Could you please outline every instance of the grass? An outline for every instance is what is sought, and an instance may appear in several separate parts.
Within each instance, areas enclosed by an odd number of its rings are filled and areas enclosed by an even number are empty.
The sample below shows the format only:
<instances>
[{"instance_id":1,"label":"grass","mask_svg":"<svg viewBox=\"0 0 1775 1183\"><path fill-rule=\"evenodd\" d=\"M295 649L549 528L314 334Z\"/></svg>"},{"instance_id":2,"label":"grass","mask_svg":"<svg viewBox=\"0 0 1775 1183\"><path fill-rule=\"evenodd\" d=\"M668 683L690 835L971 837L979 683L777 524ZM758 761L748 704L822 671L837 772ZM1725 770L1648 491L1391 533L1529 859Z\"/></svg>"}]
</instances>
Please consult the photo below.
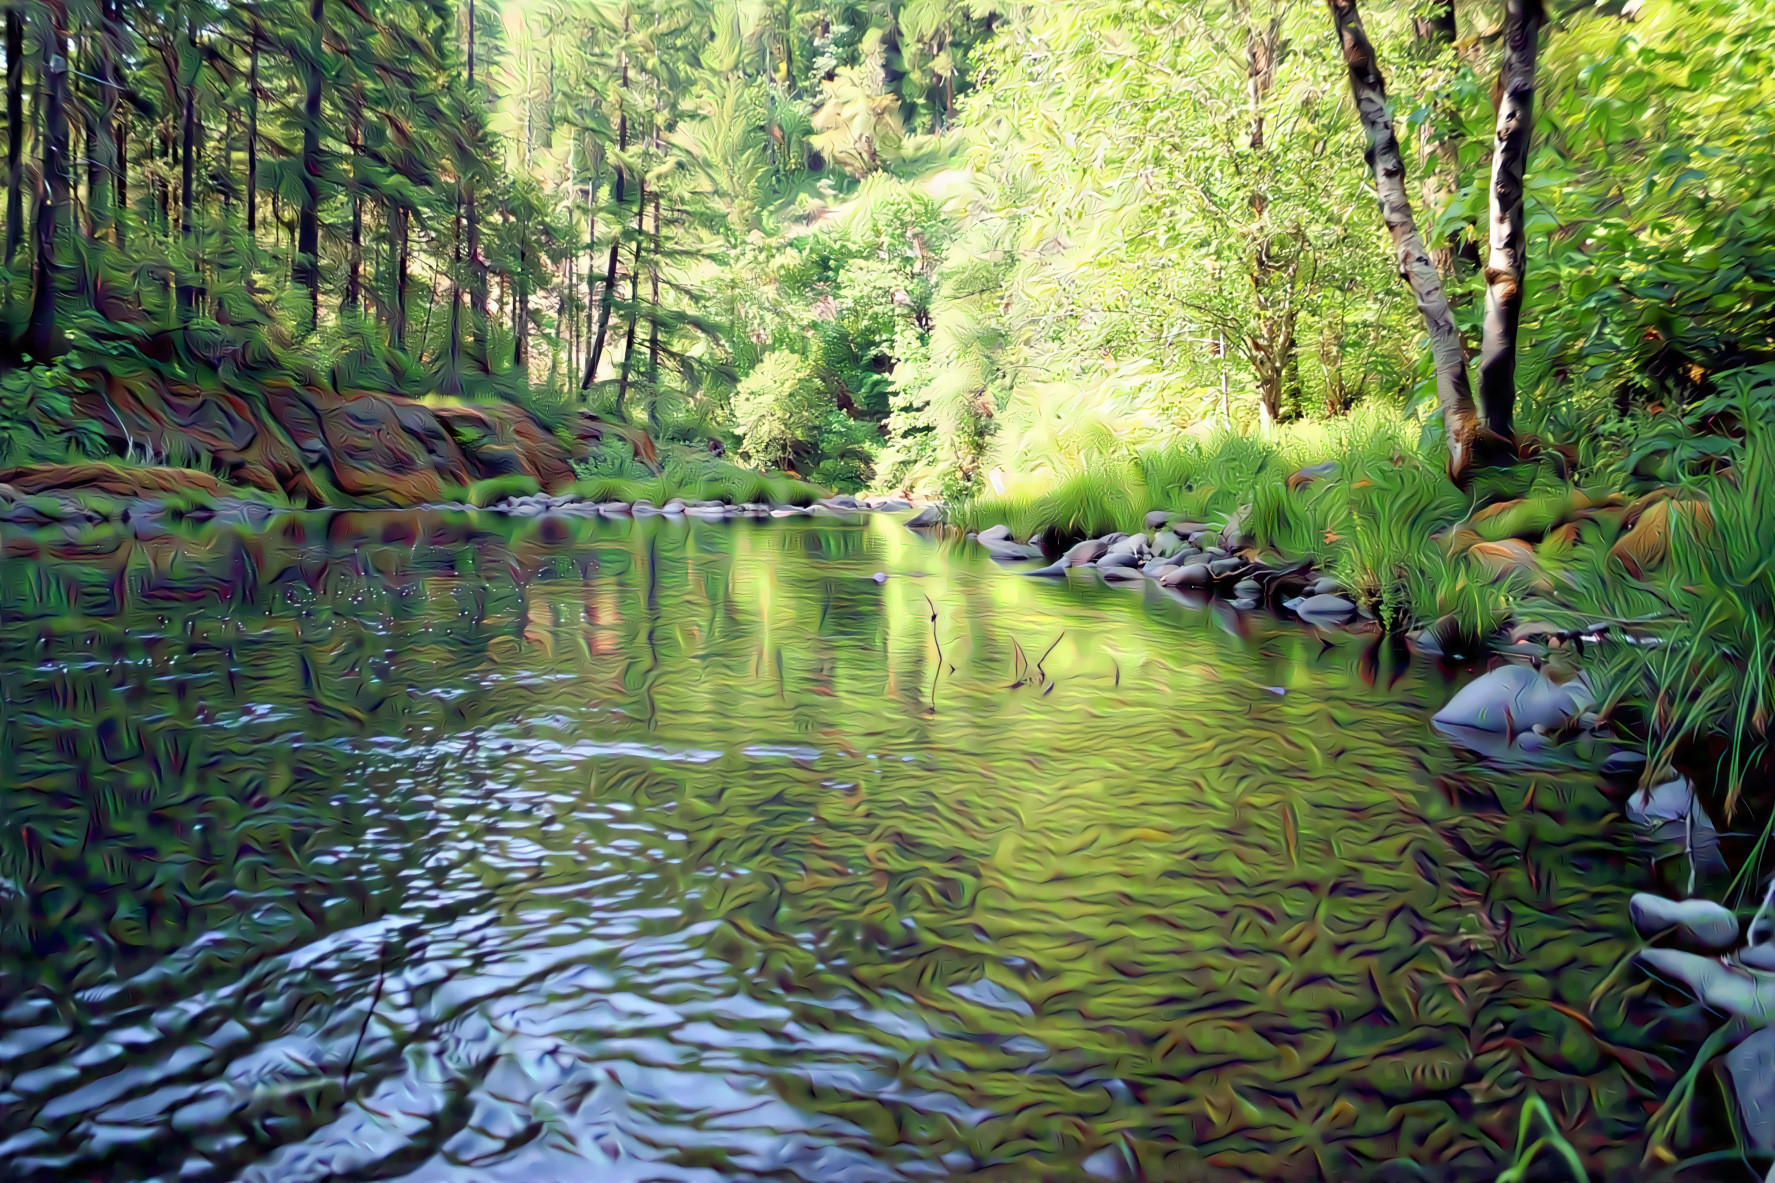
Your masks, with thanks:
<instances>
[{"instance_id":1,"label":"grass","mask_svg":"<svg viewBox=\"0 0 1775 1183\"><path fill-rule=\"evenodd\" d=\"M635 459L623 440L609 440L586 461L576 465L581 478L570 490L592 501L633 501L644 498L659 505L676 496L689 501L720 501L730 504L757 503L808 507L829 493L813 484L778 473L766 473L743 467L697 449L667 447L657 470Z\"/></svg>"}]
</instances>

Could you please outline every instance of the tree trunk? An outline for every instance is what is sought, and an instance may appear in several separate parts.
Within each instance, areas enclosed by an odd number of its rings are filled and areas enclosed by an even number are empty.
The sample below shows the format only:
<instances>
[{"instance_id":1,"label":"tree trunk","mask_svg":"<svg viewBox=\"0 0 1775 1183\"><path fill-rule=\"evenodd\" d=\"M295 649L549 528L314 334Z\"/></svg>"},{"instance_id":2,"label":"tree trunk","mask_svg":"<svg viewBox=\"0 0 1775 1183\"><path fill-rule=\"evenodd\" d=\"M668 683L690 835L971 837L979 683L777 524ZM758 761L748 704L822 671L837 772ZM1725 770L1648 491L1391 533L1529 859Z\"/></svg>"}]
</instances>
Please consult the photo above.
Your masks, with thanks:
<instances>
[{"instance_id":1,"label":"tree trunk","mask_svg":"<svg viewBox=\"0 0 1775 1183\"><path fill-rule=\"evenodd\" d=\"M1512 439L1515 396L1516 345L1522 305L1526 260L1524 233L1524 176L1532 139L1538 39L1544 13L1539 0L1506 0L1503 56L1496 99L1497 121L1490 199L1490 250L1485 271L1487 288L1479 383L1479 409L1488 427L1499 436Z\"/></svg>"},{"instance_id":2,"label":"tree trunk","mask_svg":"<svg viewBox=\"0 0 1775 1183\"><path fill-rule=\"evenodd\" d=\"M649 340L649 419L657 426L657 407L659 383L659 355L660 347L659 324L661 224L659 193L656 188L653 198L653 251L649 269L651 288Z\"/></svg>"},{"instance_id":3,"label":"tree trunk","mask_svg":"<svg viewBox=\"0 0 1775 1183\"><path fill-rule=\"evenodd\" d=\"M470 292L470 308L476 360L484 365L486 359L488 278L486 264L481 252L477 198L473 174L466 179L465 210ZM470 95L475 97L476 47L476 0L467 0L467 82Z\"/></svg>"},{"instance_id":4,"label":"tree trunk","mask_svg":"<svg viewBox=\"0 0 1775 1183\"><path fill-rule=\"evenodd\" d=\"M352 156L353 181L347 279L343 297L343 306L355 313L361 308L363 256L362 247L363 203L362 191L357 182L357 170L361 149L361 123L362 107L361 94L353 92L350 97L351 104L350 149Z\"/></svg>"},{"instance_id":5,"label":"tree trunk","mask_svg":"<svg viewBox=\"0 0 1775 1183\"><path fill-rule=\"evenodd\" d=\"M1367 140L1366 160L1374 179L1382 217L1394 245L1398 273L1412 291L1429 337L1435 368L1438 397L1450 448L1449 474L1458 486L1467 487L1474 464L1485 462L1500 442L1480 419L1473 401L1464 347L1437 270L1423 244L1412 211L1406 186L1403 158L1388 108L1385 84L1354 0L1327 0L1347 66L1352 97Z\"/></svg>"},{"instance_id":6,"label":"tree trunk","mask_svg":"<svg viewBox=\"0 0 1775 1183\"><path fill-rule=\"evenodd\" d=\"M622 411L629 386L638 312L638 288L644 228L642 214L638 213L636 239L631 266L631 293L629 314L615 406L618 413Z\"/></svg>"},{"instance_id":7,"label":"tree trunk","mask_svg":"<svg viewBox=\"0 0 1775 1183\"><path fill-rule=\"evenodd\" d=\"M394 245L394 281L390 315L390 338L395 349L404 349L406 336L409 262L408 213L404 207L397 206L391 211Z\"/></svg>"},{"instance_id":8,"label":"tree trunk","mask_svg":"<svg viewBox=\"0 0 1775 1183\"><path fill-rule=\"evenodd\" d=\"M93 116L95 127L90 139L89 190L89 207L95 239L111 232L116 222L115 181L118 171L117 125L119 121L120 95L117 80L120 56L118 17L119 0L101 0L97 61L95 67L99 91L98 109Z\"/></svg>"},{"instance_id":9,"label":"tree trunk","mask_svg":"<svg viewBox=\"0 0 1775 1183\"><path fill-rule=\"evenodd\" d=\"M195 77L181 89L181 144L180 237L184 255L177 292L178 305L181 323L189 322L195 309L197 291L192 277L196 267L194 252L195 235L194 214L194 187L197 81ZM187 17L187 34L194 50L196 40L195 17Z\"/></svg>"},{"instance_id":10,"label":"tree trunk","mask_svg":"<svg viewBox=\"0 0 1775 1183\"><path fill-rule=\"evenodd\" d=\"M44 0L43 74L42 193L36 223L36 253L29 335L32 354L40 361L49 359L58 349L59 337L56 313L57 225L66 220L70 199L70 182L68 158L69 136L66 111L68 65L67 54L67 14L65 0Z\"/></svg>"},{"instance_id":11,"label":"tree trunk","mask_svg":"<svg viewBox=\"0 0 1775 1183\"><path fill-rule=\"evenodd\" d=\"M1421 187L1427 218L1433 221L1451 202L1460 185L1459 149L1462 136L1457 119L1447 103L1431 103L1430 116L1419 127L1419 161L1424 172ZM1454 0L1435 0L1434 6L1422 11L1415 19L1416 38L1424 57L1433 62L1454 48L1458 33ZM1447 241L1428 248L1447 286L1455 284L1461 276L1479 270L1477 246L1470 234L1457 231L1449 235ZM1458 305L1464 299L1458 291L1453 298Z\"/></svg>"},{"instance_id":12,"label":"tree trunk","mask_svg":"<svg viewBox=\"0 0 1775 1183\"><path fill-rule=\"evenodd\" d=\"M258 23L255 19L249 29L249 68L247 88L248 123L246 153L246 219L249 250L252 261L248 271L256 269L258 184L257 179L258 121L258 63L261 31Z\"/></svg>"},{"instance_id":13,"label":"tree trunk","mask_svg":"<svg viewBox=\"0 0 1775 1183\"><path fill-rule=\"evenodd\" d=\"M320 160L319 139L322 105L322 62L325 0L309 0L310 32L308 60L303 63L304 73L303 137L301 161L302 198L298 218L296 253L292 269L292 280L307 289L309 295L310 331L318 327L320 272L318 253L318 208L320 197Z\"/></svg>"},{"instance_id":14,"label":"tree trunk","mask_svg":"<svg viewBox=\"0 0 1775 1183\"><path fill-rule=\"evenodd\" d=\"M8 7L6 13L8 153L8 188L5 262L11 266L23 237L24 223L22 193L22 150L24 135L22 96L24 68L23 15L18 7Z\"/></svg>"},{"instance_id":15,"label":"tree trunk","mask_svg":"<svg viewBox=\"0 0 1775 1183\"><path fill-rule=\"evenodd\" d=\"M581 389L589 388L593 381L602 355L614 294L620 244L620 232L613 237L604 280L603 294L592 348L581 384ZM619 100L619 151L626 151L628 129L626 96L629 85L629 67L625 48L621 56L621 72ZM626 166L618 159L613 184L614 204L620 207L625 199ZM645 194L645 178L641 177L639 187L640 195ZM625 41L629 30L628 19L625 13L624 31Z\"/></svg>"},{"instance_id":16,"label":"tree trunk","mask_svg":"<svg viewBox=\"0 0 1775 1183\"><path fill-rule=\"evenodd\" d=\"M513 314L514 343L513 348L513 363L515 367L522 368L528 365L528 323L529 319L528 264L528 241L529 225L527 216L520 221L518 240L519 249L518 272L514 278L515 300Z\"/></svg>"}]
</instances>

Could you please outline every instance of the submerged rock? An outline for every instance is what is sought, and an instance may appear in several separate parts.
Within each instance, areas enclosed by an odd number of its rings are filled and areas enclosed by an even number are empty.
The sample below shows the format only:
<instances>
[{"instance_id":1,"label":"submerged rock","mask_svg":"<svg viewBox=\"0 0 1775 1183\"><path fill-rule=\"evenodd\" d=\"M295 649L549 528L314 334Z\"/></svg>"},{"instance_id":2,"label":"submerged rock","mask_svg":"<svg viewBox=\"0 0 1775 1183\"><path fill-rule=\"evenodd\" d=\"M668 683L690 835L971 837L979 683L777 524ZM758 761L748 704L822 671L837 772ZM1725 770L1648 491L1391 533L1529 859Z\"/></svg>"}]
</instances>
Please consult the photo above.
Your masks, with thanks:
<instances>
[{"instance_id":1,"label":"submerged rock","mask_svg":"<svg viewBox=\"0 0 1775 1183\"><path fill-rule=\"evenodd\" d=\"M928 506L909 519L904 523L911 528L935 527L942 524L943 518L942 511L936 506Z\"/></svg>"},{"instance_id":2,"label":"submerged rock","mask_svg":"<svg viewBox=\"0 0 1775 1183\"><path fill-rule=\"evenodd\" d=\"M1686 778L1678 776L1672 780L1648 789L1635 789L1628 797L1626 804L1628 818L1650 830L1653 841L1683 844L1697 869L1712 870L1725 868L1719 849L1720 838L1717 829ZM1756 921L1751 926L1751 942L1757 942Z\"/></svg>"},{"instance_id":3,"label":"submerged rock","mask_svg":"<svg viewBox=\"0 0 1775 1183\"><path fill-rule=\"evenodd\" d=\"M1630 897L1630 915L1635 928L1642 936L1650 938L1673 928L1679 938L1701 949L1715 951L1729 949L1738 939L1739 925L1736 915L1723 906L1705 899L1674 900L1643 892Z\"/></svg>"},{"instance_id":4,"label":"submerged rock","mask_svg":"<svg viewBox=\"0 0 1775 1183\"><path fill-rule=\"evenodd\" d=\"M1114 566L1103 568L1099 571L1104 579L1111 582L1123 582L1128 583L1143 582L1146 577L1137 567L1129 566Z\"/></svg>"},{"instance_id":5,"label":"submerged rock","mask_svg":"<svg viewBox=\"0 0 1775 1183\"><path fill-rule=\"evenodd\" d=\"M1026 560L1043 558L1043 553L1040 547L1002 539L988 539L982 535L978 540L995 560Z\"/></svg>"},{"instance_id":6,"label":"submerged rock","mask_svg":"<svg viewBox=\"0 0 1775 1183\"><path fill-rule=\"evenodd\" d=\"M1511 733L1531 730L1538 726L1556 730L1592 704L1593 695L1582 677L1560 684L1528 666L1510 664L1489 671L1465 687L1433 718L1439 724L1489 731Z\"/></svg>"},{"instance_id":7,"label":"submerged rock","mask_svg":"<svg viewBox=\"0 0 1775 1183\"><path fill-rule=\"evenodd\" d=\"M1637 955L1640 962L1657 975L1680 983L1705 1005L1721 1012L1742 1017L1759 1026L1766 1025L1775 1015L1775 976L1734 967L1718 959L1669 949L1653 948L1643 950Z\"/></svg>"}]
</instances>

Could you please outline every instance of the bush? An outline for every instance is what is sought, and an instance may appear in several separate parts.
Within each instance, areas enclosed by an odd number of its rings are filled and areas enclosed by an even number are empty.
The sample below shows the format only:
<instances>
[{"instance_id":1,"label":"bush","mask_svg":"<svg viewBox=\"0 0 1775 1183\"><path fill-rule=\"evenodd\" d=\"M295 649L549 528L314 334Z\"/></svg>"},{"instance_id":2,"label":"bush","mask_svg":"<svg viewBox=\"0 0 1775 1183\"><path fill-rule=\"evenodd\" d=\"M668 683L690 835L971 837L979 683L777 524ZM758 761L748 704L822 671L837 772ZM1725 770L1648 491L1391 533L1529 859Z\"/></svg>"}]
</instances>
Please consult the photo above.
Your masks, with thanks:
<instances>
[{"instance_id":1,"label":"bush","mask_svg":"<svg viewBox=\"0 0 1775 1183\"><path fill-rule=\"evenodd\" d=\"M829 407L809 363L799 355L782 349L768 353L738 387L732 399L732 413L742 440L742 452L750 459L772 466L785 467L814 450Z\"/></svg>"}]
</instances>

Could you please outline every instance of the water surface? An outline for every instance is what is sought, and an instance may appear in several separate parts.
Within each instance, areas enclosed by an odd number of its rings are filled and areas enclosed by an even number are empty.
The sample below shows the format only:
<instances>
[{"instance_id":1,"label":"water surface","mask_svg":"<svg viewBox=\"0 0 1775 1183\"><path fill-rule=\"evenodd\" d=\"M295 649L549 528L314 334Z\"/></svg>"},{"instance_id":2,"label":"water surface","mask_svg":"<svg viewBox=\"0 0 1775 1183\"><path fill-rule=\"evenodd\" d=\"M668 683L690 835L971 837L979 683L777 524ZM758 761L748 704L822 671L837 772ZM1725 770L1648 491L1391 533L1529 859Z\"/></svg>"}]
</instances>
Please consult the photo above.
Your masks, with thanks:
<instances>
[{"instance_id":1,"label":"water surface","mask_svg":"<svg viewBox=\"0 0 1775 1183\"><path fill-rule=\"evenodd\" d=\"M254 539L222 532L172 545L77 543L0 563L0 811L0 1178L314 1180L1491 1179L1513 1154L1523 1098L1538 1092L1601 1177L1636 1178L1641 1127L1670 1084L1668 1035L1611 973L1630 948L1625 897L1644 883L1643 859L1593 775L1488 769L1449 749L1427 726L1450 683L1389 648L1143 590L1021 578L878 517L868 521L523 523L391 514L291 520Z\"/></svg>"}]
</instances>

